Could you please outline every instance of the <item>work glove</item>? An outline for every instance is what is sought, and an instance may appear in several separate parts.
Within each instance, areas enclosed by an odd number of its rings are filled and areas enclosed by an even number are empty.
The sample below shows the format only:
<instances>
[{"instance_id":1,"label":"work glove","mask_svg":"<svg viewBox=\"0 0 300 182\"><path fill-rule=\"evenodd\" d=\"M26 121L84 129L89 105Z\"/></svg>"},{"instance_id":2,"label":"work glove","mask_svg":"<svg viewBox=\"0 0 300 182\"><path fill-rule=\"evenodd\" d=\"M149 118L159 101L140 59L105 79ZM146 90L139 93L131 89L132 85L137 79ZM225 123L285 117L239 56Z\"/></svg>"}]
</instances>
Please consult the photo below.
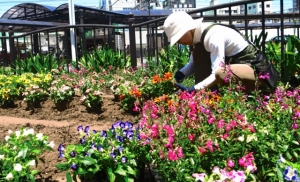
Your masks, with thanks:
<instances>
[{"instance_id":1,"label":"work glove","mask_svg":"<svg viewBox=\"0 0 300 182\"><path fill-rule=\"evenodd\" d=\"M190 93L194 92L195 90L194 86L188 88L180 84L176 83L175 82L175 86L176 86L182 91L186 91Z\"/></svg>"},{"instance_id":2,"label":"work glove","mask_svg":"<svg viewBox=\"0 0 300 182\"><path fill-rule=\"evenodd\" d=\"M178 71L176 72L174 77L177 83L181 83L183 80L185 76L181 71Z\"/></svg>"}]
</instances>

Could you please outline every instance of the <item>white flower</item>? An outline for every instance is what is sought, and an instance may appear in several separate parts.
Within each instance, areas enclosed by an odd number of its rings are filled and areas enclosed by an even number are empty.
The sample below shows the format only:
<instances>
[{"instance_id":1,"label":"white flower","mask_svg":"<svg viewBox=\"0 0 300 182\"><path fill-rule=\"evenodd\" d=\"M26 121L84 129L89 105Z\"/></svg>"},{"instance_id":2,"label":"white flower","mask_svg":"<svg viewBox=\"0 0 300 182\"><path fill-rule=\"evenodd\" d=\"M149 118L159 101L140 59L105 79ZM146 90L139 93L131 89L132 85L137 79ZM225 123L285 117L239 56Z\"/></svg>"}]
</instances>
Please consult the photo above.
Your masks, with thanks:
<instances>
[{"instance_id":1,"label":"white flower","mask_svg":"<svg viewBox=\"0 0 300 182\"><path fill-rule=\"evenodd\" d=\"M35 160L31 160L28 164L28 165L33 166L37 165L36 164Z\"/></svg>"},{"instance_id":2,"label":"white flower","mask_svg":"<svg viewBox=\"0 0 300 182\"><path fill-rule=\"evenodd\" d=\"M5 141L8 141L10 137L11 136L5 136Z\"/></svg>"},{"instance_id":3,"label":"white flower","mask_svg":"<svg viewBox=\"0 0 300 182\"><path fill-rule=\"evenodd\" d=\"M5 178L8 180L12 180L13 178L13 176L11 172L8 174L7 175Z\"/></svg>"},{"instance_id":4,"label":"white flower","mask_svg":"<svg viewBox=\"0 0 300 182\"><path fill-rule=\"evenodd\" d=\"M3 160L4 159L4 155L0 155L0 160Z\"/></svg>"},{"instance_id":5,"label":"white flower","mask_svg":"<svg viewBox=\"0 0 300 182\"><path fill-rule=\"evenodd\" d=\"M16 133L16 137L19 138L21 132L19 130L14 133Z\"/></svg>"},{"instance_id":6,"label":"white flower","mask_svg":"<svg viewBox=\"0 0 300 182\"><path fill-rule=\"evenodd\" d=\"M36 134L37 139L39 140L43 140L43 133L40 133Z\"/></svg>"},{"instance_id":7,"label":"white flower","mask_svg":"<svg viewBox=\"0 0 300 182\"><path fill-rule=\"evenodd\" d=\"M22 171L22 165L18 163L16 164L14 164L14 170L19 172Z\"/></svg>"},{"instance_id":8,"label":"white flower","mask_svg":"<svg viewBox=\"0 0 300 182\"><path fill-rule=\"evenodd\" d=\"M26 135L32 134L33 135L34 134L34 130L32 128L30 129L27 130L27 129L24 130L23 135L24 136L28 136Z\"/></svg>"},{"instance_id":9,"label":"white flower","mask_svg":"<svg viewBox=\"0 0 300 182\"><path fill-rule=\"evenodd\" d=\"M12 130L8 130L8 134L11 134L12 132Z\"/></svg>"},{"instance_id":10,"label":"white flower","mask_svg":"<svg viewBox=\"0 0 300 182\"><path fill-rule=\"evenodd\" d=\"M244 135L243 135L239 137L238 136L238 140L242 142L244 141Z\"/></svg>"},{"instance_id":11,"label":"white flower","mask_svg":"<svg viewBox=\"0 0 300 182\"><path fill-rule=\"evenodd\" d=\"M53 148L55 144L54 145L54 141L52 141L47 145L52 148Z\"/></svg>"},{"instance_id":12,"label":"white flower","mask_svg":"<svg viewBox=\"0 0 300 182\"><path fill-rule=\"evenodd\" d=\"M248 143L252 141L253 140L257 141L257 137L256 134L250 134L252 135L248 135L247 138L246 142Z\"/></svg>"},{"instance_id":13,"label":"white flower","mask_svg":"<svg viewBox=\"0 0 300 182\"><path fill-rule=\"evenodd\" d=\"M215 166L212 171L213 175L214 174L220 175L220 173L221 175L220 170L218 166Z\"/></svg>"},{"instance_id":14,"label":"white flower","mask_svg":"<svg viewBox=\"0 0 300 182\"><path fill-rule=\"evenodd\" d=\"M18 156L17 154L17 158L24 156L23 155L23 151L19 151Z\"/></svg>"}]
</instances>

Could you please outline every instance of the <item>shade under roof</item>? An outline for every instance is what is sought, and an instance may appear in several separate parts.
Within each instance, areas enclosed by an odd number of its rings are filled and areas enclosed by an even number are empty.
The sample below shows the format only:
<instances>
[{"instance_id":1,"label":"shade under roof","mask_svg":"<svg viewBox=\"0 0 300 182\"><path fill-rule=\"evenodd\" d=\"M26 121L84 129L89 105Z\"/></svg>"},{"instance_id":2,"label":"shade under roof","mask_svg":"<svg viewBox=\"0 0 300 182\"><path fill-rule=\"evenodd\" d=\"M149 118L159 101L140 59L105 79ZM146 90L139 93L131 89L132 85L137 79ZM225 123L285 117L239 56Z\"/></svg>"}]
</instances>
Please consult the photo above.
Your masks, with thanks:
<instances>
[{"instance_id":1,"label":"shade under roof","mask_svg":"<svg viewBox=\"0 0 300 182\"><path fill-rule=\"evenodd\" d=\"M7 19L1 18L0 21L0 30L3 31L7 31L9 30L9 26L13 26L14 31L23 31L26 29L32 30L30 29L35 28L37 28L35 29L50 27L66 25L65 23L49 22L36 21L20 20Z\"/></svg>"}]
</instances>

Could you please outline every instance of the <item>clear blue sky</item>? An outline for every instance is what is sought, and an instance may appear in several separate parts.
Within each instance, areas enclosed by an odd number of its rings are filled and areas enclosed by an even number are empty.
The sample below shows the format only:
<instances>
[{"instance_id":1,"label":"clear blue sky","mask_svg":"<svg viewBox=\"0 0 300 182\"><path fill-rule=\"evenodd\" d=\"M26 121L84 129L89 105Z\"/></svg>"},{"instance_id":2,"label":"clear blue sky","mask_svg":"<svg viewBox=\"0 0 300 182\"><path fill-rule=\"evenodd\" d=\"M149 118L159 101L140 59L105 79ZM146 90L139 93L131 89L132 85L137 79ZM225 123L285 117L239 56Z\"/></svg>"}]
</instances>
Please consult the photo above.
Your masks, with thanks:
<instances>
[{"instance_id":1,"label":"clear blue sky","mask_svg":"<svg viewBox=\"0 0 300 182\"><path fill-rule=\"evenodd\" d=\"M0 18L4 12L5 13L8 9L18 4L25 3L35 3L45 5L49 5L57 7L58 6L65 3L68 3L68 0L0 0ZM96 6L99 4L99 0L74 0L74 4L88 6ZM208 6L210 1L211 0L196 0L197 4L199 4L203 7ZM292 4L293 0L284 0L284 9L292 8ZM279 11L279 0L275 0L272 2L273 6L273 11ZM218 0L219 4L223 3L227 3L233 0ZM111 1L114 2L114 0Z\"/></svg>"}]
</instances>

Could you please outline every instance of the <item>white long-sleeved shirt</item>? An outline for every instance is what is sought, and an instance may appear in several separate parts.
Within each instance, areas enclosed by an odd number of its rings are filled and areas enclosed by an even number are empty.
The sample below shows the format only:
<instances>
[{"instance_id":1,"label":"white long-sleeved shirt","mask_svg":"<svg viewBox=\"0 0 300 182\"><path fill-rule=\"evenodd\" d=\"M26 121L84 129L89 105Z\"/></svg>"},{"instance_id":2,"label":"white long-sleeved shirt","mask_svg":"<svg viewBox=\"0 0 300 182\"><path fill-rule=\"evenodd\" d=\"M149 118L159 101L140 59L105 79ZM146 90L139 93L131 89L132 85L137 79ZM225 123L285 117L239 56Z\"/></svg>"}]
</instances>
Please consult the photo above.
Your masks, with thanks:
<instances>
[{"instance_id":1,"label":"white long-sleeved shirt","mask_svg":"<svg viewBox=\"0 0 300 182\"><path fill-rule=\"evenodd\" d=\"M210 75L205 79L194 86L196 90L205 89L207 86L215 81L215 71L219 68L224 64L225 56L232 56L240 52L246 48L249 44L240 34L233 29L220 25L214 25L206 34L204 40L204 46L206 51L210 52L211 66L212 71ZM194 45L200 42L201 37L203 32L211 23L203 23L199 21L195 20L195 24L196 23L200 25L195 29L193 41ZM189 63L183 67L180 71L187 77L193 73L194 62L192 54L191 54ZM194 69L197 70L197 68Z\"/></svg>"}]
</instances>

